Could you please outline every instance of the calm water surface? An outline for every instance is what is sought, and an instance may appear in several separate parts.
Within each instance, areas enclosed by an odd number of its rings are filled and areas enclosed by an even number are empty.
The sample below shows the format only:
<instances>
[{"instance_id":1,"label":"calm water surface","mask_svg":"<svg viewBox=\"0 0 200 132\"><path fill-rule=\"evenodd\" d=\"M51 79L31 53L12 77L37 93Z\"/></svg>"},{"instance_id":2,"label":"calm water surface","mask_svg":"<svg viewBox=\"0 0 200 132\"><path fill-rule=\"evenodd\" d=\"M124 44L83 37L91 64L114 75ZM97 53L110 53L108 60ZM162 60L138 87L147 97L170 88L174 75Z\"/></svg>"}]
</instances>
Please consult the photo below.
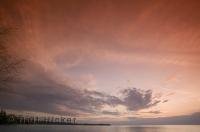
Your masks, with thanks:
<instances>
[{"instance_id":1,"label":"calm water surface","mask_svg":"<svg viewBox=\"0 0 200 132\"><path fill-rule=\"evenodd\" d=\"M0 126L0 132L200 132L200 125L172 125L174 126L164 125L146 126L73 126L55 125L11 125L9 126Z\"/></svg>"}]
</instances>

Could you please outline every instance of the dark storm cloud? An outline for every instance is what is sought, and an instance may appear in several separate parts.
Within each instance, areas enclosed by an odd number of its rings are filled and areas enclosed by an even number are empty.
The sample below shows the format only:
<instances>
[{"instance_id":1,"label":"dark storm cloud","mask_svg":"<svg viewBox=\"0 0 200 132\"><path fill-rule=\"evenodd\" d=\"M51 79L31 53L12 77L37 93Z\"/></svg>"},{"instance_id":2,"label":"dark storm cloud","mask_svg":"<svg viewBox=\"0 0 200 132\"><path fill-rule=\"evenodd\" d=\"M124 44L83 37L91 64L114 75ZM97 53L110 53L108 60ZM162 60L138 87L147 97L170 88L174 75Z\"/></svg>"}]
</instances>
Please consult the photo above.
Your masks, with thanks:
<instances>
[{"instance_id":1,"label":"dark storm cloud","mask_svg":"<svg viewBox=\"0 0 200 132\"><path fill-rule=\"evenodd\" d=\"M130 88L132 89L127 89L122 92L125 94L124 103L124 105L126 105L128 109L132 111L136 111L142 109L148 108L152 106L154 106L160 102L160 100L153 100L152 94L152 90L149 90L145 91L134 88Z\"/></svg>"},{"instance_id":2,"label":"dark storm cloud","mask_svg":"<svg viewBox=\"0 0 200 132\"><path fill-rule=\"evenodd\" d=\"M51 78L55 75L54 74L45 70L41 65L37 64L30 63L26 71L23 75L23 79L15 81L9 87L0 89L0 103L1 107L12 109L23 110L29 110L41 112L45 112L59 114L73 114L88 113L92 113L99 112L103 105L107 105L112 106L122 105L126 106L129 110L134 111L147 108L156 105L159 101L154 101L152 97L152 90L144 91L134 88L127 89L122 92L125 96L124 99L120 99L119 97L113 96L100 92L96 91L83 90L72 88L69 84L69 86L58 83L55 79ZM103 114L117 114L119 113L114 113L107 111L103 111ZM64 110L60 109L64 108Z\"/></svg>"}]
</instances>

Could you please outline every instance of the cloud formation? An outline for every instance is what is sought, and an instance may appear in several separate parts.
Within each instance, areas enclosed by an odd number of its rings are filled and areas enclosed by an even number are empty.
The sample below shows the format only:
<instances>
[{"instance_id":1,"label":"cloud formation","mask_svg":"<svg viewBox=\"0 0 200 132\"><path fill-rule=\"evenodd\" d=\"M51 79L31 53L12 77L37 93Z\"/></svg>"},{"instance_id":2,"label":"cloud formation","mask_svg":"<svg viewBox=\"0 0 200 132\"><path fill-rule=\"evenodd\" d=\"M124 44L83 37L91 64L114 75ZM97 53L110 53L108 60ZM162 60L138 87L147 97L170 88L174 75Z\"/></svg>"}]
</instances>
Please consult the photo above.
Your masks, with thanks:
<instances>
[{"instance_id":1,"label":"cloud formation","mask_svg":"<svg viewBox=\"0 0 200 132\"><path fill-rule=\"evenodd\" d=\"M159 103L159 101L153 99L151 90L143 91L139 89L133 88L125 89L122 93L124 97L122 100L121 98L97 91L85 90L77 88L74 88L70 85L62 84L54 79L53 78L54 74L45 70L44 68L37 64L30 63L28 69L21 79L13 82L9 87L1 89L0 103L2 107L13 109L28 110L58 114L71 114L75 115L87 113L92 114L101 112L101 108L105 105L110 105L108 106L114 107L118 105L122 105L126 107L131 111L136 111L147 108L151 107ZM107 111L102 111L103 114L109 114L111 115L116 114L120 114Z\"/></svg>"},{"instance_id":2,"label":"cloud formation","mask_svg":"<svg viewBox=\"0 0 200 132\"><path fill-rule=\"evenodd\" d=\"M157 100L153 100L152 94L152 90L150 90L144 91L139 89L133 88L129 89L125 89L123 92L124 95L125 93L124 103L128 108L128 109L132 111L136 111L141 109L148 108L157 104L161 101Z\"/></svg>"}]
</instances>

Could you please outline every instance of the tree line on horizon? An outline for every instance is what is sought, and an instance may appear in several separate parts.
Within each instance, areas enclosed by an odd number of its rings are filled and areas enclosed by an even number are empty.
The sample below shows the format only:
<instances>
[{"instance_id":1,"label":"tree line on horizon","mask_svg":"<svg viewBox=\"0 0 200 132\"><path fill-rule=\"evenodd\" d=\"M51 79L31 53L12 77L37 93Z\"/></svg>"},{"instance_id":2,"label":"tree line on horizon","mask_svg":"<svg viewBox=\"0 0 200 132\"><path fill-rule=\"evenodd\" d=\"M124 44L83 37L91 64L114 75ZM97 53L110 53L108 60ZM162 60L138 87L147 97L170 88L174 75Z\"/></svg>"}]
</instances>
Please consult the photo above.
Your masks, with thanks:
<instances>
[{"instance_id":1,"label":"tree line on horizon","mask_svg":"<svg viewBox=\"0 0 200 132\"><path fill-rule=\"evenodd\" d=\"M1 109L0 114L0 124L52 124L56 125L54 124L61 125L75 125L76 123L76 118L65 118L61 116L60 118L56 117L41 117L35 116L37 117L32 116L28 116L28 117L20 115L11 114L7 114L3 109Z\"/></svg>"}]
</instances>

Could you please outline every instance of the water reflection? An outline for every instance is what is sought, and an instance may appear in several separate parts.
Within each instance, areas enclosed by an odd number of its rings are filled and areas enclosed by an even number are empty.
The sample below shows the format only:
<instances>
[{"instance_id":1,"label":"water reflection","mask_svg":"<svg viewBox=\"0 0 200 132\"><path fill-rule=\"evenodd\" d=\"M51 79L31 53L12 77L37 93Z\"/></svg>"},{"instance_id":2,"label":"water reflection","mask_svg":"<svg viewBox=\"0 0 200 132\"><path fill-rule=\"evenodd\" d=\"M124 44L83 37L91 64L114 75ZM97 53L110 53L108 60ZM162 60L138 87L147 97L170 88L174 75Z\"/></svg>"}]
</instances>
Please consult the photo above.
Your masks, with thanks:
<instances>
[{"instance_id":1,"label":"water reflection","mask_svg":"<svg viewBox=\"0 0 200 132\"><path fill-rule=\"evenodd\" d=\"M160 125L154 126L74 126L48 125L15 125L11 126L0 126L0 130L3 132L43 132L200 132L200 126L196 125L192 126L193 125L171 126L158 126Z\"/></svg>"}]
</instances>

